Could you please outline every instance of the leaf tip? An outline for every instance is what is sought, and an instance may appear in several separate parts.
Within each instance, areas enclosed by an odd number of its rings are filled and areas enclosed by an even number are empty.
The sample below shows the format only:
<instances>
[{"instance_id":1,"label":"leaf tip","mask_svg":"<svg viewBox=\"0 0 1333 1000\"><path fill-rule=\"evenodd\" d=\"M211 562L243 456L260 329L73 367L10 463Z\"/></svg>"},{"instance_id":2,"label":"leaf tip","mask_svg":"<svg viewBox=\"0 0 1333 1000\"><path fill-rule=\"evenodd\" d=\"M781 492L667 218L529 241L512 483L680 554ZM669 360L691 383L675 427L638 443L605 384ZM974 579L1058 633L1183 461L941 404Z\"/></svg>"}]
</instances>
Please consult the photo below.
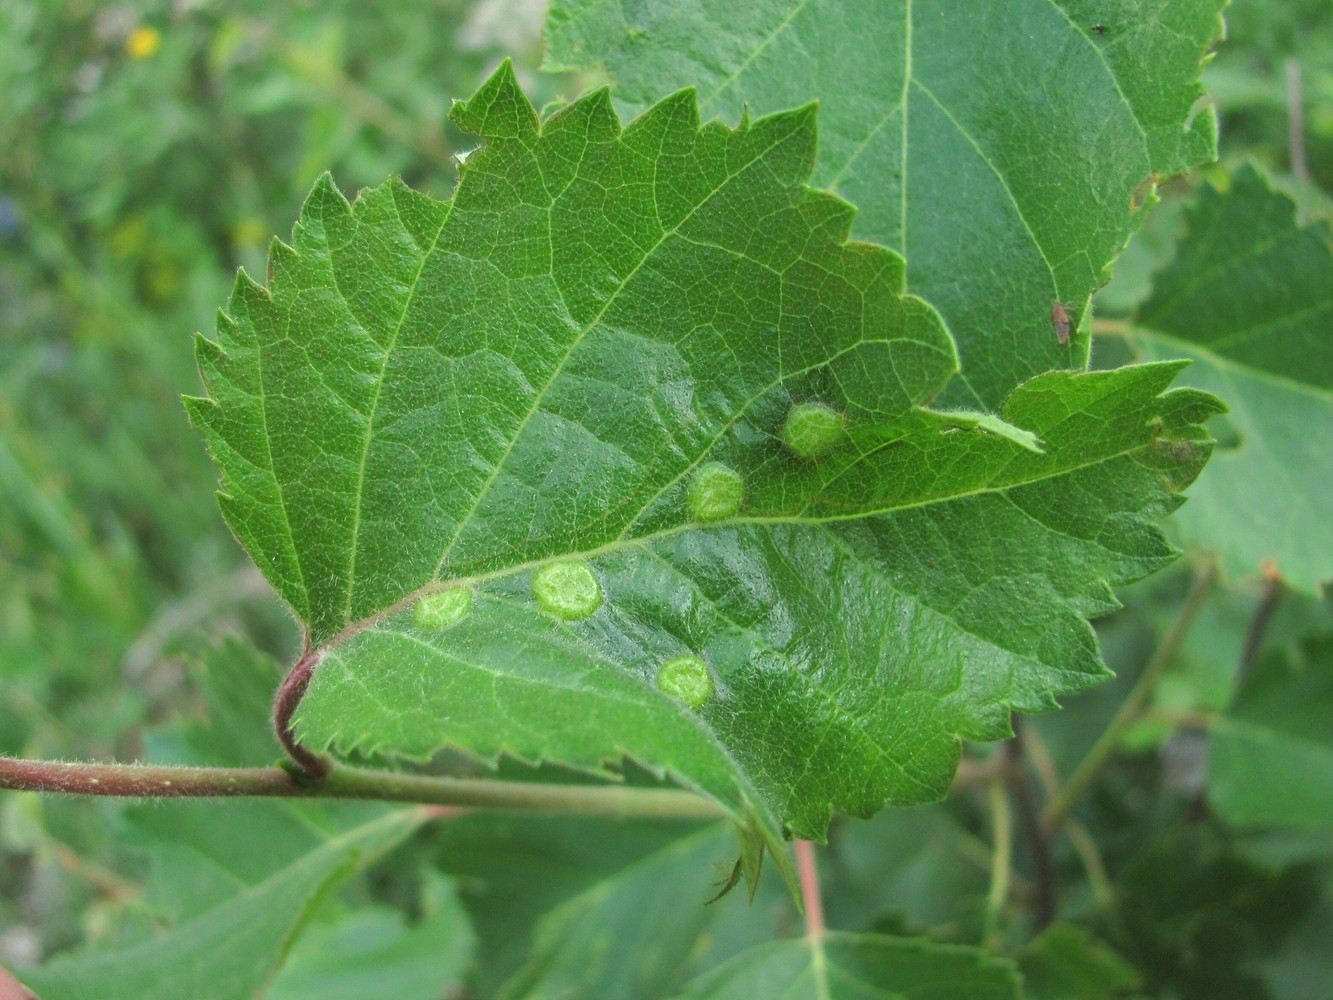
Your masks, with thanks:
<instances>
[{"instance_id":1,"label":"leaf tip","mask_svg":"<svg viewBox=\"0 0 1333 1000\"><path fill-rule=\"evenodd\" d=\"M455 101L450 112L451 119L463 130L491 139L518 138L535 135L538 129L537 113L518 84L511 59L505 58L471 98Z\"/></svg>"}]
</instances>

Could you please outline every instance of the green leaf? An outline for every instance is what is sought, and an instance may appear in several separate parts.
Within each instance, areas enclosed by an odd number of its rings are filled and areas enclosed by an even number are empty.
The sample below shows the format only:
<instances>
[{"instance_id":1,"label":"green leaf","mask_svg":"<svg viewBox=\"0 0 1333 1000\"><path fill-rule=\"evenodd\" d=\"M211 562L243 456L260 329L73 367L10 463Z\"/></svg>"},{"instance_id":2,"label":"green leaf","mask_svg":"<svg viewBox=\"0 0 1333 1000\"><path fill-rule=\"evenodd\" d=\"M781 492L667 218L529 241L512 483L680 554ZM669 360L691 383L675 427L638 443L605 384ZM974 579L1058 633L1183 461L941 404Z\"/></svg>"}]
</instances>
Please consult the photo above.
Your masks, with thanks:
<instances>
[{"instance_id":1,"label":"green leaf","mask_svg":"<svg viewBox=\"0 0 1333 1000\"><path fill-rule=\"evenodd\" d=\"M1053 694L1080 689L1106 676L1084 616L1115 607L1106 583L1138 578L1169 561L1171 553L1146 517L1174 505L1161 473L1189 475L1175 464L1187 449L1206 455L1193 418L1213 410L1206 397L1156 394L1175 374L1171 368L1142 368L1109 375L1048 375L1013 400L1029 425L1048 428L1041 457L990 434L969 441L979 479L948 503L910 503L889 516L856 519L762 518L702 530L686 525L588 553L609 599L602 611L581 622L561 622L534 608L526 569L479 583L473 613L446 633L421 633L403 610L327 651L300 715L301 733L312 742L371 753L391 751L423 758L448 742L490 759L500 753L596 769L624 754L646 761L738 810L764 802L798 835L821 837L832 809L868 816L888 801L915 803L943 795L957 762L960 737L991 740L1007 733L1007 706L1035 712L1054 707ZM657 688L656 668L683 651L702 657L718 675L718 694L695 711ZM1020 484L1005 490L985 481L986 458L1004 455L1000 482L1014 475ZM905 471L931 465L902 440L893 452ZM934 431L925 444L944 453L955 435ZM865 485L902 488L902 479L886 475Z\"/></svg>"},{"instance_id":2,"label":"green leaf","mask_svg":"<svg viewBox=\"0 0 1333 1000\"><path fill-rule=\"evenodd\" d=\"M947 997L951 1000L1019 1000L1019 978L1013 964L974 948L870 935L831 933L818 938L775 942L754 948L691 983L680 1000L749 1000L754 997L780 996L787 1000L903 1000L921 997Z\"/></svg>"},{"instance_id":3,"label":"green leaf","mask_svg":"<svg viewBox=\"0 0 1333 1000\"><path fill-rule=\"evenodd\" d=\"M884 811L868 821L843 821L830 832L830 850L821 853L820 873L829 925L848 930L892 929L899 933L925 933L930 929L947 923L956 927L973 909L979 913L987 891L987 872L984 865L985 849L947 803ZM980 845L983 862L979 865L975 849Z\"/></svg>"},{"instance_id":4,"label":"green leaf","mask_svg":"<svg viewBox=\"0 0 1333 1000\"><path fill-rule=\"evenodd\" d=\"M1270 825L1333 831L1333 733L1328 724L1333 708L1333 635L1324 634L1290 650L1279 650L1257 662L1236 701L1224 716L1217 717L1210 728L1207 790L1211 809L1235 826Z\"/></svg>"},{"instance_id":5,"label":"green leaf","mask_svg":"<svg viewBox=\"0 0 1333 1000\"><path fill-rule=\"evenodd\" d=\"M547 69L603 65L617 82L616 97L633 113L681 87L698 86L702 115L734 121L744 108L763 113L819 99L822 135L813 180L857 204L856 236L896 248L908 258L908 288L936 305L957 337L964 370L947 395L948 406L994 410L1016 385L1043 370L1087 364L1086 303L1135 228L1151 180L1215 158L1216 124L1212 108L1195 108L1202 94L1197 81L1206 45L1222 35L1221 0L1108 5L1094 0L1004 3L851 3L846 0L687 0L667 5L632 4L617 0L554 0L546 22ZM1051 304L1065 301L1078 329L1068 347L1059 344L1050 324Z\"/></svg>"},{"instance_id":6,"label":"green leaf","mask_svg":"<svg viewBox=\"0 0 1333 1000\"><path fill-rule=\"evenodd\" d=\"M820 838L834 809L868 816L888 802L918 802L944 794L963 739L1004 736L1010 708L1038 712L1106 675L1085 617L1114 607L1110 586L1152 572L1173 557L1153 521L1171 509L1210 451L1201 423L1219 407L1201 392L1166 392L1179 364L1039 376L1014 391L993 427L1024 427L1042 446L921 409L955 369L951 342L934 311L902 290L902 259L885 249L846 243L849 206L804 188L816 144L811 108L726 127L699 124L690 94L667 99L623 131L600 91L539 122L505 66L455 116L487 140L468 160L452 202L438 203L392 180L348 205L325 178L309 197L290 247L274 244L268 289L240 277L217 344L199 341L200 364L212 398L189 403L223 471L222 507L233 529L306 627L320 663L295 723L308 746L423 759L450 745L490 762L503 754L610 775L626 756L718 800L746 835L747 874L754 877L761 839L786 864L782 830ZM841 414L841 432L799 451L783 440L788 414L813 401ZM712 672L684 701L658 683L661 666L691 656ZM444 615L416 613L420 597L465 587L471 596ZM718 463L743 480L717 495ZM708 470L708 504L692 486Z\"/></svg>"},{"instance_id":7,"label":"green leaf","mask_svg":"<svg viewBox=\"0 0 1333 1000\"><path fill-rule=\"evenodd\" d=\"M672 842L664 849L597 882L543 917L537 924L530 961L500 991L501 1000L568 996L652 998L670 996L694 951L722 911L719 905L704 905L710 894L699 874L726 857L733 844L729 830L715 825Z\"/></svg>"},{"instance_id":8,"label":"green leaf","mask_svg":"<svg viewBox=\"0 0 1333 1000\"><path fill-rule=\"evenodd\" d=\"M472 957L473 936L468 919L451 883L436 874L424 884L422 915L409 926L400 911L380 906L359 908L333 921L312 926L305 931L265 996L265 1000L364 1000L371 997L391 997L395 1000L435 1000L462 990Z\"/></svg>"},{"instance_id":9,"label":"green leaf","mask_svg":"<svg viewBox=\"0 0 1333 1000\"><path fill-rule=\"evenodd\" d=\"M329 841L268 878L147 941L115 953L91 953L55 961L41 969L19 970L19 979L48 1000L70 997L96 997L100 1000L178 1000L183 997L207 997L211 1000L252 1000L269 982L305 919L333 887L363 865L403 839L423 818L417 811L399 811Z\"/></svg>"},{"instance_id":10,"label":"green leaf","mask_svg":"<svg viewBox=\"0 0 1333 1000\"><path fill-rule=\"evenodd\" d=\"M790 408L792 396L827 397L870 428L931 398L955 370L953 345L933 309L902 293L902 259L882 249L844 243L851 207L803 187L815 148L814 108L772 116L731 132L716 125L700 128L689 94L665 101L623 133L603 91L565 108L541 127L506 64L454 118L488 140L466 163L453 202L437 202L394 181L362 193L353 211L326 176L316 183L290 246L274 243L267 290L240 275L217 344L198 339L200 369L212 398L187 403L223 471L222 508L234 531L319 645L437 580L472 577L647 533L678 516L679 490L702 457L763 453L767 423ZM793 507L807 499L815 467L787 488L782 464L750 475Z\"/></svg>"},{"instance_id":11,"label":"green leaf","mask_svg":"<svg viewBox=\"0 0 1333 1000\"><path fill-rule=\"evenodd\" d=\"M433 840L440 869L457 878L478 934L477 979L472 985L477 996L493 997L532 960L534 934L550 912L573 906L578 898L608 893L642 867L655 867L654 857L671 855L678 840L695 836L698 824L621 822L562 815L518 815L494 812L462 814L439 826ZM700 872L674 871L670 891L695 892L683 919L691 919L709 893ZM729 865L734 857L734 844L716 840L718 853L704 862L706 873L715 864ZM643 917L655 919L654 906L643 906ZM754 924L750 907L739 907ZM719 910L721 903L706 909Z\"/></svg>"},{"instance_id":12,"label":"green leaf","mask_svg":"<svg viewBox=\"0 0 1333 1000\"><path fill-rule=\"evenodd\" d=\"M1050 926L1025 947L1019 959L1023 977L1025 1000L1120 1000L1142 986L1142 976L1113 950L1076 925L1056 923Z\"/></svg>"},{"instance_id":13,"label":"green leaf","mask_svg":"<svg viewBox=\"0 0 1333 1000\"><path fill-rule=\"evenodd\" d=\"M1327 516L1328 499L1333 493L1333 465L1327 454L1333 435L1333 261L1328 223L1298 224L1293 201L1275 191L1253 167L1236 172L1227 191L1205 185L1187 216L1187 231L1172 262L1157 275L1151 296L1136 313L1133 342L1147 359L1188 356L1194 360L1185 380L1190 384L1225 396L1239 443L1220 452L1193 493L1193 501L1175 523L1189 546L1219 552L1228 571L1239 576L1254 574L1271 564L1291 586L1313 592L1333 576L1333 519Z\"/></svg>"}]
</instances>

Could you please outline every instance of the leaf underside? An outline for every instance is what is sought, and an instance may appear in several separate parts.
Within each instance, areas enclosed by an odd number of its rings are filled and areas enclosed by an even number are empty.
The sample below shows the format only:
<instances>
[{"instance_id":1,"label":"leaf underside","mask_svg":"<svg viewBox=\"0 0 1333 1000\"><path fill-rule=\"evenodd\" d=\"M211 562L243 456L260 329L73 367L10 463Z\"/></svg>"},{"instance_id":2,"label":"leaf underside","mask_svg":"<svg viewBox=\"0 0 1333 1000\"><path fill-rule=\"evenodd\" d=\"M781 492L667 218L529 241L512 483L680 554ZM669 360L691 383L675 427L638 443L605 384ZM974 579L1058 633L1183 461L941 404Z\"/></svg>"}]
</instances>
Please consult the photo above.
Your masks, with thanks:
<instances>
[{"instance_id":1,"label":"leaf underside","mask_svg":"<svg viewBox=\"0 0 1333 1000\"><path fill-rule=\"evenodd\" d=\"M221 503L230 526L304 625L321 661L296 723L309 746L422 758L450 745L491 761L501 753L608 774L626 756L718 800L750 839L780 851L782 832L821 838L833 809L866 816L885 805L935 799L948 787L962 738L993 739L1007 733L1010 708L1036 712L1107 675L1086 618L1115 606L1109 585L1143 577L1173 557L1155 524L1206 460L1211 443L1200 425L1219 408L1206 393L1166 389L1181 365L1169 363L1098 373L1048 372L1015 390L996 420L964 421L923 408L957 370L952 340L933 308L905 292L903 259L883 248L846 242L851 207L805 187L815 155L815 111L809 107L740 124L700 126L692 93L667 98L623 130L603 90L540 122L505 65L454 117L486 142L468 158L452 201L438 202L391 180L348 204L325 177L309 196L290 246L274 243L266 289L241 276L215 343L199 339L199 361L210 396L187 404L223 471ZM541 567L573 558L589 565L604 597L591 616L572 620L542 611L531 585ZM782 423L794 404L812 400L842 414L842 436L817 459L801 459L782 446ZM712 462L737 470L745 488L736 514L704 524L691 521L687 490L695 470ZM708 665L715 693L696 710L658 690L656 668L686 654ZM472 591L471 610L447 630L421 629L410 606L421 594L464 585Z\"/></svg>"}]
</instances>

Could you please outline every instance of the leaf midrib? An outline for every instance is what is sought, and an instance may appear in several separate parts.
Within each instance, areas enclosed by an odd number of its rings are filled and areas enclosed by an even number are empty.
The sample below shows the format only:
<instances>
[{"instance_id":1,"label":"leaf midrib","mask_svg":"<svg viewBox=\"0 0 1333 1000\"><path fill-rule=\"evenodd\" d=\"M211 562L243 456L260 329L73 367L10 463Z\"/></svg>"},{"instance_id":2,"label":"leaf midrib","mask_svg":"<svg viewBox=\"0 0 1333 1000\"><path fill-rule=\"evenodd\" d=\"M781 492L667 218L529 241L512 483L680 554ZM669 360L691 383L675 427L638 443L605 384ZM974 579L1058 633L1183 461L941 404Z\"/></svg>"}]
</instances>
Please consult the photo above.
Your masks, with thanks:
<instances>
[{"instance_id":1,"label":"leaf midrib","mask_svg":"<svg viewBox=\"0 0 1333 1000\"><path fill-rule=\"evenodd\" d=\"M664 227L657 241L643 253L632 269L606 298L596 315L580 329L552 370L545 383L535 394L531 405L518 424L507 442L504 452L494 464L490 475L480 488L469 510L459 520L452 536L443 548L431 577L437 577L512 455L517 444L538 411L546 394L563 372L567 363L589 332L596 328L606 313L645 265L670 238L674 236L705 206L721 191L771 151L771 145L755 151L751 157L729 172L672 227ZM554 196L546 211L553 211L556 202ZM569 310L561 292L561 303ZM661 221L660 206L658 210L658 221Z\"/></svg>"},{"instance_id":2,"label":"leaf midrib","mask_svg":"<svg viewBox=\"0 0 1333 1000\"><path fill-rule=\"evenodd\" d=\"M731 780L741 794L739 805L763 800L749 779L749 773L734 756L730 748L720 741L712 728L674 699L663 696L659 701L704 738L726 764ZM458 652L433 645L411 631L392 629L385 632L421 647L432 657L445 659L494 679L499 674L493 666L464 658ZM537 676L503 674L505 682L541 689L571 690L570 684L561 683L562 676L548 673ZM619 692L591 686L571 689L578 692L647 710L652 703L648 699L634 700ZM573 763L557 754L544 751L539 760L549 760L601 775L600 770L593 765ZM366 684L362 671L349 670L346 675L373 701L378 701L373 689ZM663 770L712 798L712 793L688 780L684 771L664 766ZM338 745L340 750L375 752L375 748L364 745L360 740ZM488 600L526 610L526 606L493 595ZM509 745L499 745L496 754L513 754L523 760ZM731 812L735 820L744 821L743 811ZM492 698L500 711L504 711L503 700ZM652 687L642 682L642 688L651 698ZM632 753L619 747L620 754L640 759ZM623 677L634 681L634 676L618 670ZM716 800L730 810L730 804ZM451 742L441 737L440 743Z\"/></svg>"},{"instance_id":3,"label":"leaf midrib","mask_svg":"<svg viewBox=\"0 0 1333 1000\"><path fill-rule=\"evenodd\" d=\"M817 518L790 515L738 517L706 525L690 521L632 538L621 538L587 549L569 550L460 577L432 581L412 591L393 604L346 627L321 647L325 655L362 631L404 610L426 595L459 587L473 587L528 571L534 571L555 562L574 560L589 561L637 546L645 546L692 530L704 532L748 525L773 526L784 525L816 527L846 521L861 520L987 494L999 494L1133 455L1147 445L1140 444L1103 455L1092 461L1070 463L1045 473L998 485L989 485L944 496L927 498L878 510L846 513Z\"/></svg>"},{"instance_id":4,"label":"leaf midrib","mask_svg":"<svg viewBox=\"0 0 1333 1000\"><path fill-rule=\"evenodd\" d=\"M365 494L365 471L371 444L374 438L375 423L385 383L385 372L419 285L427 263L438 246L456 201L451 198L446 205L439 225L429 245L421 254L421 259L404 299L402 309L382 356L358 461L352 528L349 546L346 599L342 613L343 620L350 618L357 581L356 570L362 501ZM332 246L328 255L330 276L341 294ZM399 211L397 220L405 233L412 230L404 224ZM354 223L359 226L354 210L348 210Z\"/></svg>"}]
</instances>

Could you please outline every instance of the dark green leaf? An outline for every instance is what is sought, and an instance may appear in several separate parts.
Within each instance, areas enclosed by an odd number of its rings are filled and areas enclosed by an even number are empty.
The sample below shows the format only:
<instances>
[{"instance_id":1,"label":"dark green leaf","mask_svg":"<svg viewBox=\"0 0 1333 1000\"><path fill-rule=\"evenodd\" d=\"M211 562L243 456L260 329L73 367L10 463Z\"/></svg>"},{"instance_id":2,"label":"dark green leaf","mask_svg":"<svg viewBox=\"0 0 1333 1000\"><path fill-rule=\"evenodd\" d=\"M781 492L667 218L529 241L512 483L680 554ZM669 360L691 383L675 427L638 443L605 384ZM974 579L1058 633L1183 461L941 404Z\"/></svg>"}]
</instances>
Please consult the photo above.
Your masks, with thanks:
<instances>
[{"instance_id":1,"label":"dark green leaf","mask_svg":"<svg viewBox=\"0 0 1333 1000\"><path fill-rule=\"evenodd\" d=\"M1060 346L1050 324L1052 302L1067 302L1076 326L1083 322L1087 300L1136 226L1150 180L1214 158L1216 122L1211 107L1196 108L1204 49L1222 34L1221 0L1157 0L1109 5L1099 0L994 3L947 1L856 3L845 0L694 0L658 5L605 0L555 0L546 23L549 68L605 66L617 83L616 97L632 112L680 88L697 86L702 114L735 121L744 108L763 113L819 99L822 136L813 180L858 205L855 235L898 249L908 258L908 288L941 309L958 341L964 371L948 393L949 404L995 410L1016 384L1046 369L1084 365L1089 341L1081 328L1070 346Z\"/></svg>"},{"instance_id":2,"label":"dark green leaf","mask_svg":"<svg viewBox=\"0 0 1333 1000\"><path fill-rule=\"evenodd\" d=\"M632 997L641 1000L670 996L678 985L690 956L721 912L722 902L709 907L706 883L698 876L735 849L731 832L716 825L676 841L660 851L591 885L588 889L543 917L536 927L532 955L523 969L500 990L502 1000L554 997Z\"/></svg>"},{"instance_id":3,"label":"dark green leaf","mask_svg":"<svg viewBox=\"0 0 1333 1000\"><path fill-rule=\"evenodd\" d=\"M440 869L457 878L478 932L477 995L491 998L533 958L535 930L551 912L580 906L576 901L613 890L622 876L629 879L640 866L653 867L655 857L670 856L678 839L695 835L697 824L616 822L581 817L474 813L458 816L439 827L434 838ZM715 864L728 865L735 858L735 843L719 841L718 853L704 863L704 872L676 873L688 885L674 885L671 891L694 892L694 902L701 904L707 893L706 874Z\"/></svg>"},{"instance_id":4,"label":"dark green leaf","mask_svg":"<svg viewBox=\"0 0 1333 1000\"><path fill-rule=\"evenodd\" d=\"M1123 1000L1141 985L1141 977L1128 963L1105 944L1093 938L1081 928L1068 924L1056 924L1047 928L1025 948L1019 959L1024 985L1023 1000Z\"/></svg>"}]
</instances>

